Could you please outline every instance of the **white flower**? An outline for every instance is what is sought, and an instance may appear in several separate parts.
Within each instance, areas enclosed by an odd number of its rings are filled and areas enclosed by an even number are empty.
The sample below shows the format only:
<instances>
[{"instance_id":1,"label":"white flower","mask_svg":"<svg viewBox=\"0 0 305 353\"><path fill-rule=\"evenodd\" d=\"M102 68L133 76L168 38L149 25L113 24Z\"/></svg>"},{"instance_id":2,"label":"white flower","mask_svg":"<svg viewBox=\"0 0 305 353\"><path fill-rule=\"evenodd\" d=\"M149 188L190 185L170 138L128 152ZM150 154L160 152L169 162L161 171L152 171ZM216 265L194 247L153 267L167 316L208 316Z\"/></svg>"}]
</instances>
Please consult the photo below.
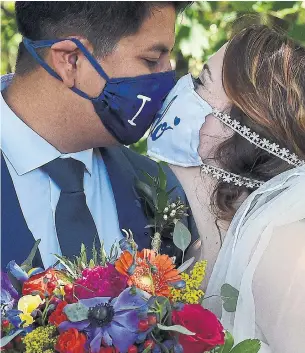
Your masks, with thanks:
<instances>
[{"instance_id":1,"label":"white flower","mask_svg":"<svg viewBox=\"0 0 305 353\"><path fill-rule=\"evenodd\" d=\"M213 177L214 177L219 180L221 178L222 174L220 171L216 171L213 173Z\"/></svg>"},{"instance_id":2,"label":"white flower","mask_svg":"<svg viewBox=\"0 0 305 353\"><path fill-rule=\"evenodd\" d=\"M225 114L223 116L222 114L222 118L220 115L220 119L224 122L227 123L231 121L231 119L229 115Z\"/></svg>"},{"instance_id":3,"label":"white flower","mask_svg":"<svg viewBox=\"0 0 305 353\"><path fill-rule=\"evenodd\" d=\"M239 122L235 120L234 119L231 125L234 129L236 129L240 127L240 122Z\"/></svg>"},{"instance_id":4,"label":"white flower","mask_svg":"<svg viewBox=\"0 0 305 353\"><path fill-rule=\"evenodd\" d=\"M291 157L290 155L292 162L297 162L298 161L298 157L294 152L292 155L291 153Z\"/></svg>"},{"instance_id":5,"label":"white flower","mask_svg":"<svg viewBox=\"0 0 305 353\"><path fill-rule=\"evenodd\" d=\"M234 184L237 186L242 186L243 184L243 183L240 179L236 178L234 180Z\"/></svg>"},{"instance_id":6,"label":"white flower","mask_svg":"<svg viewBox=\"0 0 305 353\"><path fill-rule=\"evenodd\" d=\"M229 183L233 180L232 175L231 177L228 173L228 175L225 175L223 179L223 181Z\"/></svg>"},{"instance_id":7,"label":"white flower","mask_svg":"<svg viewBox=\"0 0 305 353\"><path fill-rule=\"evenodd\" d=\"M241 133L245 135L249 135L250 133L250 128L249 128L245 126L243 126L240 131L241 131Z\"/></svg>"},{"instance_id":8,"label":"white flower","mask_svg":"<svg viewBox=\"0 0 305 353\"><path fill-rule=\"evenodd\" d=\"M215 117L219 117L221 114L219 110L215 108L214 107L212 113L213 113Z\"/></svg>"},{"instance_id":9,"label":"white flower","mask_svg":"<svg viewBox=\"0 0 305 353\"><path fill-rule=\"evenodd\" d=\"M210 167L207 165L203 164L201 167L202 171L207 174L211 171Z\"/></svg>"},{"instance_id":10,"label":"white flower","mask_svg":"<svg viewBox=\"0 0 305 353\"><path fill-rule=\"evenodd\" d=\"M270 143L267 139L264 138L261 142L261 146L264 147L269 147Z\"/></svg>"},{"instance_id":11,"label":"white flower","mask_svg":"<svg viewBox=\"0 0 305 353\"><path fill-rule=\"evenodd\" d=\"M165 206L164 213L166 213L170 210L168 209L170 208L166 207Z\"/></svg>"},{"instance_id":12,"label":"white flower","mask_svg":"<svg viewBox=\"0 0 305 353\"><path fill-rule=\"evenodd\" d=\"M163 218L165 221L169 218L168 217L167 215L164 215Z\"/></svg>"},{"instance_id":13,"label":"white flower","mask_svg":"<svg viewBox=\"0 0 305 353\"><path fill-rule=\"evenodd\" d=\"M174 210L170 213L170 217L174 217L176 215L176 211Z\"/></svg>"},{"instance_id":14,"label":"white flower","mask_svg":"<svg viewBox=\"0 0 305 353\"><path fill-rule=\"evenodd\" d=\"M259 140L259 135L257 133L253 132L250 136L251 140L255 142Z\"/></svg>"},{"instance_id":15,"label":"white flower","mask_svg":"<svg viewBox=\"0 0 305 353\"><path fill-rule=\"evenodd\" d=\"M174 203L172 203L171 206L171 208L176 208L176 204Z\"/></svg>"},{"instance_id":16,"label":"white flower","mask_svg":"<svg viewBox=\"0 0 305 353\"><path fill-rule=\"evenodd\" d=\"M284 148L282 148L279 153L281 153L279 154L283 157L285 157L289 156L289 150Z\"/></svg>"},{"instance_id":17,"label":"white flower","mask_svg":"<svg viewBox=\"0 0 305 353\"><path fill-rule=\"evenodd\" d=\"M269 147L272 152L276 152L279 148L279 145L278 145L274 143L272 143Z\"/></svg>"}]
</instances>

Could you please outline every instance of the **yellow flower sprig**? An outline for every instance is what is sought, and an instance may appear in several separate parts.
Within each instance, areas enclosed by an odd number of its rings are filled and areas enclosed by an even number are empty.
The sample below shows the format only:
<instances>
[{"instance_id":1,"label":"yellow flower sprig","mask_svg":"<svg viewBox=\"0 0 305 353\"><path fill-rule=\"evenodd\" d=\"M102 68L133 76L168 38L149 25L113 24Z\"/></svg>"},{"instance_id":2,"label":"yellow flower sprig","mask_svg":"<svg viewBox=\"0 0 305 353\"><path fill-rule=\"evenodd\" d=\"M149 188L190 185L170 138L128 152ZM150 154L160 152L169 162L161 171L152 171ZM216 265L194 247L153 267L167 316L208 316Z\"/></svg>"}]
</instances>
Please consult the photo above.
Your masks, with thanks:
<instances>
[{"instance_id":1,"label":"yellow flower sprig","mask_svg":"<svg viewBox=\"0 0 305 353\"><path fill-rule=\"evenodd\" d=\"M57 331L55 326L49 326L51 325L43 327L39 327L34 330L26 335L23 341L26 347L25 353L41 353L54 352L54 346L57 340L56 333Z\"/></svg>"},{"instance_id":2,"label":"yellow flower sprig","mask_svg":"<svg viewBox=\"0 0 305 353\"><path fill-rule=\"evenodd\" d=\"M186 286L182 289L178 289L172 288L171 291L171 297L173 302L179 302L187 304L196 304L200 303L205 293L200 289L199 289L204 279L206 271L207 261L203 260L196 263L193 268L189 275L185 273L181 274L182 279L186 282Z\"/></svg>"}]
</instances>

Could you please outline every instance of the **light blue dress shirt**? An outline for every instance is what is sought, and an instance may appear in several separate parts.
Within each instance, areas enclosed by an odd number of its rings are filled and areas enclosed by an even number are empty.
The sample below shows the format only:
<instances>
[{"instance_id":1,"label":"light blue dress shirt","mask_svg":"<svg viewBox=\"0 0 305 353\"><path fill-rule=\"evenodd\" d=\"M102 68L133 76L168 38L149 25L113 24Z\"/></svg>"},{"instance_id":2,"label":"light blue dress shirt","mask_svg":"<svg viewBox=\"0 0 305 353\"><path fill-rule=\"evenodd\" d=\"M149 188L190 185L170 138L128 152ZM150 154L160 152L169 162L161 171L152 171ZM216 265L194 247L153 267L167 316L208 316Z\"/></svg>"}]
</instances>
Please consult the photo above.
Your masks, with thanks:
<instances>
[{"instance_id":1,"label":"light blue dress shirt","mask_svg":"<svg viewBox=\"0 0 305 353\"><path fill-rule=\"evenodd\" d=\"M112 189L107 171L101 155L99 149L91 149L75 153L63 154L41 137L21 120L15 114L6 103L1 94L1 148L16 190L17 196L26 222L35 239L42 239L39 247L43 262L45 267L53 265L56 260L53 254L61 254L55 226L55 211L61 190L45 173L40 170L41 166L57 158L74 158L84 163L86 167L84 178L84 189L88 206L91 212L96 225L100 240L104 242L106 251L109 251L114 241L122 238L122 234L119 228L118 216ZM1 91L9 84L12 78L12 74L1 77Z\"/></svg>"}]
</instances>

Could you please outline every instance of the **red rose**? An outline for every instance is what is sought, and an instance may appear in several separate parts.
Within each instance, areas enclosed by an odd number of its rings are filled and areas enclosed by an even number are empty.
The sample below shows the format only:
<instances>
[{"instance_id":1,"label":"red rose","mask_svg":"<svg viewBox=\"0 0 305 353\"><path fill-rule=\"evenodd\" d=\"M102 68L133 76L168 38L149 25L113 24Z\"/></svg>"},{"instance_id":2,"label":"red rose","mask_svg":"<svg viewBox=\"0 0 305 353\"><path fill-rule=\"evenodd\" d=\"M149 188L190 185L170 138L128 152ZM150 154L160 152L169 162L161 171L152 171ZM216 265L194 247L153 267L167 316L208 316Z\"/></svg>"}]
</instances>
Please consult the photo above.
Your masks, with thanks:
<instances>
[{"instance_id":1,"label":"red rose","mask_svg":"<svg viewBox=\"0 0 305 353\"><path fill-rule=\"evenodd\" d=\"M81 333L76 329L75 328L71 328L66 331L61 333L58 338L55 348L59 353L85 353L85 344L87 340L85 334Z\"/></svg>"},{"instance_id":2,"label":"red rose","mask_svg":"<svg viewBox=\"0 0 305 353\"><path fill-rule=\"evenodd\" d=\"M62 322L69 320L68 319L66 315L63 311L64 307L68 304L66 301L63 301L59 303L56 308L51 314L49 318L49 323L55 325L55 326L59 326Z\"/></svg>"},{"instance_id":3,"label":"red rose","mask_svg":"<svg viewBox=\"0 0 305 353\"><path fill-rule=\"evenodd\" d=\"M224 345L224 337L225 337L222 326L215 315L198 304L186 304L181 311L173 311L172 318L174 324L183 326L196 334L191 336L182 334L179 335L179 343L183 346L184 352L198 353L202 353L206 351L209 351L218 345Z\"/></svg>"}]
</instances>

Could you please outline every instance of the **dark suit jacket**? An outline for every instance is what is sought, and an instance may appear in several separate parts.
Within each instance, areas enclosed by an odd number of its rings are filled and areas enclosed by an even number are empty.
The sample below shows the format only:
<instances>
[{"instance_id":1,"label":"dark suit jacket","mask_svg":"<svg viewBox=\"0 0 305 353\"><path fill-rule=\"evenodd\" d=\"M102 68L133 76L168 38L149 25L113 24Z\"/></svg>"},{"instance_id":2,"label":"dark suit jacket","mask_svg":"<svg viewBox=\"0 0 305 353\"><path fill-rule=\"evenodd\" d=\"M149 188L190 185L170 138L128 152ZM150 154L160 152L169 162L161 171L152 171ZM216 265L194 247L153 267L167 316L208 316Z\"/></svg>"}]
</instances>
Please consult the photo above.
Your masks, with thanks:
<instances>
[{"instance_id":1,"label":"dark suit jacket","mask_svg":"<svg viewBox=\"0 0 305 353\"><path fill-rule=\"evenodd\" d=\"M125 147L121 147L101 148L100 150L109 175L113 191L117 209L120 227L122 229L132 229L134 237L140 249L151 247L152 229L145 228L148 223L141 201L135 190L135 178L145 181L141 169L152 175L158 176L158 170L157 163L145 157L140 155ZM1 166L2 171L1 186L1 214L2 218L1 227L1 267L4 268L9 261L14 260L19 264L23 262L28 255L34 243L34 239L28 228L22 213L12 180L5 161L2 155ZM178 181L169 168L166 168L165 171L167 175L168 189L178 186L171 196L174 200L178 195L183 202L187 203L186 197ZM173 256L180 258L181 253L174 245L171 239L164 238L161 252ZM197 229L191 215L183 220L191 232L194 242L198 237ZM41 259L38 253L34 261L34 266L41 266ZM86 238L84 242L89 248L93 244L86 244Z\"/></svg>"}]
</instances>

